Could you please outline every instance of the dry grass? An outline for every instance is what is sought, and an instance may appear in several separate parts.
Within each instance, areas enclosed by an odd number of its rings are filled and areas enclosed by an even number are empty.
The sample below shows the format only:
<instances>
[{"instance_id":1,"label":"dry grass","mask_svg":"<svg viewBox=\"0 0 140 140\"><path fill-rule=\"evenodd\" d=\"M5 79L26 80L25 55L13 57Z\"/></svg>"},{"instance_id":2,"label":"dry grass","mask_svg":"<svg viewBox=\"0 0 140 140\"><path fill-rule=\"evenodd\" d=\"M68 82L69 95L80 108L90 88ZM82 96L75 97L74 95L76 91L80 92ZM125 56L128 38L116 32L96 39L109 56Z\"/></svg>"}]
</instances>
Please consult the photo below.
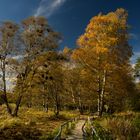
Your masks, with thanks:
<instances>
[{"instance_id":1,"label":"dry grass","mask_svg":"<svg viewBox=\"0 0 140 140\"><path fill-rule=\"evenodd\" d=\"M129 111L127 112L123 112L116 114L112 117L109 117L97 120L97 123L101 126L108 131L112 133L113 139L122 140L139 140L140 138L140 113L132 112L133 111Z\"/></svg>"},{"instance_id":2,"label":"dry grass","mask_svg":"<svg viewBox=\"0 0 140 140\"><path fill-rule=\"evenodd\" d=\"M8 136L9 134L9 139L11 139L10 137L11 133L15 133L15 134L12 139L17 139L18 137L18 136L15 138L15 135L19 135L21 136L20 139L21 140L27 139L22 133L28 133L24 130L26 129L37 137L37 135L39 136L38 139L43 140L48 139L52 139L53 135L56 134L57 130L60 125L61 124L69 119L74 117L78 115L77 114L76 112L62 112L56 119L56 116L54 116L53 112L49 111L48 113L43 111L39 111L38 109L28 108L20 108L19 115L17 118L13 118L7 114L5 106L1 106L0 109L0 139L2 140L2 137L4 137L4 135L7 135L6 139L8 140ZM28 138L32 139L36 139L32 136L32 134L27 134L30 135Z\"/></svg>"}]
</instances>

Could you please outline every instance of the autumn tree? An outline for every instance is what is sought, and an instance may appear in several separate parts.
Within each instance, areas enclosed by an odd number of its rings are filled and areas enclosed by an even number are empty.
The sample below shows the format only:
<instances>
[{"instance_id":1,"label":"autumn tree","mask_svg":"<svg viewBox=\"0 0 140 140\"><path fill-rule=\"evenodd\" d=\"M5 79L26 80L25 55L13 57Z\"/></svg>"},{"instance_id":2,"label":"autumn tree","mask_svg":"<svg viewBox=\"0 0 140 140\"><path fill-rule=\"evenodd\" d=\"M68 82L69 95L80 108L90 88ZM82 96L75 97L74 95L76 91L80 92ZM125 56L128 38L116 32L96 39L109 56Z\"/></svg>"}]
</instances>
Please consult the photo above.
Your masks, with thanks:
<instances>
[{"instance_id":1,"label":"autumn tree","mask_svg":"<svg viewBox=\"0 0 140 140\"><path fill-rule=\"evenodd\" d=\"M18 26L14 23L8 21L3 23L2 24L0 28L0 33L1 37L0 44L1 42L0 47L0 66L2 82L2 93L1 95L3 100L6 105L8 113L12 115L12 110L9 104L7 96L7 74L9 66L10 59L15 53L15 37L18 30Z\"/></svg>"},{"instance_id":2,"label":"autumn tree","mask_svg":"<svg viewBox=\"0 0 140 140\"><path fill-rule=\"evenodd\" d=\"M136 86L135 94L133 91L133 96L131 96L131 100L133 108L136 110L140 110L140 58L139 56L136 60L135 64L132 65L134 65L133 70L133 75L135 82L135 88Z\"/></svg>"},{"instance_id":3,"label":"autumn tree","mask_svg":"<svg viewBox=\"0 0 140 140\"><path fill-rule=\"evenodd\" d=\"M64 74L65 72L64 81L64 85L66 97L65 98L67 102L64 104L67 104L67 106L70 106L78 109L81 114L82 112L82 97L80 89L81 85L80 70L79 68L72 68L72 65L71 68L65 67Z\"/></svg>"},{"instance_id":4,"label":"autumn tree","mask_svg":"<svg viewBox=\"0 0 140 140\"><path fill-rule=\"evenodd\" d=\"M73 52L73 50L67 47L66 46L63 50L63 54L66 59L64 62L63 66L64 72L64 83L65 101L67 102L64 102L65 106L69 108L70 109L78 109L81 114L85 113L84 112L84 109L88 107L89 109L91 104L91 98L92 98L89 93L90 93L90 89L91 87L90 85L94 86L88 82L91 81L87 78L90 77L92 79L89 75L90 75L83 67L83 66L76 63L71 59L71 56Z\"/></svg>"},{"instance_id":5,"label":"autumn tree","mask_svg":"<svg viewBox=\"0 0 140 140\"><path fill-rule=\"evenodd\" d=\"M37 62L41 64L38 68L38 69L35 74L33 79L31 89L29 89L29 92L38 91L37 95L38 94L41 98L40 98L42 101L41 106L47 111L49 106L52 108L54 108L54 112L56 115L60 115L59 114L61 103L62 94L63 86L63 75L61 61L63 61L63 58L60 53L59 55L57 52L52 51L48 51L42 55L36 58L35 62ZM29 79L28 79L29 81L31 80ZM36 66L36 63L35 64Z\"/></svg>"},{"instance_id":6,"label":"autumn tree","mask_svg":"<svg viewBox=\"0 0 140 140\"><path fill-rule=\"evenodd\" d=\"M129 65L129 57L130 59L132 53L131 48L128 43L128 35L127 16L128 16L127 12L123 9L119 9L114 12L111 12L106 15L99 14L99 15L92 18L83 35L81 35L77 41L79 48L75 49L75 50L72 57L75 60L85 67L87 69L93 74L95 78L96 83L95 81L96 90L98 94L98 110L99 116L102 116L103 109L104 103L104 96L106 92L106 87L110 73L114 70L124 65Z\"/></svg>"},{"instance_id":7,"label":"autumn tree","mask_svg":"<svg viewBox=\"0 0 140 140\"><path fill-rule=\"evenodd\" d=\"M29 95L30 93L29 100L30 102L32 97L32 93L27 91L32 88L32 83L35 73L42 63L39 62L39 63L34 64L36 58L38 57L47 51L52 50L58 47L58 42L60 39L60 37L58 33L53 31L51 27L48 24L47 20L43 17L29 17L22 22L21 35L22 45L23 49L22 60L20 60L20 64L17 71L17 85L20 85L15 88L17 90L19 99L17 103L18 104L14 114L17 115L18 110L23 94L28 92Z\"/></svg>"}]
</instances>

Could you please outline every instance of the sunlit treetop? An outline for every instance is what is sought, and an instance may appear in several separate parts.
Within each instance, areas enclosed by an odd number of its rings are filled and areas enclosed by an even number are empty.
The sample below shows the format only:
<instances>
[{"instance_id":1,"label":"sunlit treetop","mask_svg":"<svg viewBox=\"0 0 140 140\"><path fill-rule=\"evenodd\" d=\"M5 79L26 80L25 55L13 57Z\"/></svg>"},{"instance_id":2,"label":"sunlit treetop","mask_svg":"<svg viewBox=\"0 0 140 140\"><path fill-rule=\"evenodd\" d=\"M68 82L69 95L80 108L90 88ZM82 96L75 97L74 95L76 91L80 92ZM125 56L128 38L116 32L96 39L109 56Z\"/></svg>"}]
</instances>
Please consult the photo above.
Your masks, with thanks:
<instances>
[{"instance_id":1,"label":"sunlit treetop","mask_svg":"<svg viewBox=\"0 0 140 140\"><path fill-rule=\"evenodd\" d=\"M92 18L87 26L83 35L81 35L77 41L77 45L80 47L74 52L73 57L75 59L79 59L81 56L81 58L87 53L85 61L88 59L88 61L91 61L97 57L102 55L102 58L105 60L109 59L111 57L111 59L115 59L114 60L119 62L128 61L132 54L132 51L130 46L128 43L129 38L127 20L128 14L126 10L122 9L119 9L114 12L111 12L106 15L100 14L99 15ZM90 59L87 58L90 57Z\"/></svg>"}]
</instances>

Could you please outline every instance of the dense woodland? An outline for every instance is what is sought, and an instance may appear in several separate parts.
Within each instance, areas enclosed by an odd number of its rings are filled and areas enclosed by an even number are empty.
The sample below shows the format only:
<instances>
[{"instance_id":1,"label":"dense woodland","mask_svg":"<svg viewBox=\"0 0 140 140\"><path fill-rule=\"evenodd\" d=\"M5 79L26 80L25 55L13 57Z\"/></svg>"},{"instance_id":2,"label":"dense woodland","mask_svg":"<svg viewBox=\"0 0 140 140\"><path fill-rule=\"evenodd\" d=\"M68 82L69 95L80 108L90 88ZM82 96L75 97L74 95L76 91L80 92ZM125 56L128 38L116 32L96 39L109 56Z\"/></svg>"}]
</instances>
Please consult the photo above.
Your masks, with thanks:
<instances>
[{"instance_id":1,"label":"dense woodland","mask_svg":"<svg viewBox=\"0 0 140 140\"><path fill-rule=\"evenodd\" d=\"M61 34L55 31L48 23L47 19L43 17L30 17L24 20L19 24L10 21L2 22L0 26L0 67L1 85L0 102L3 107L4 103L8 114L12 117L18 117L18 112L22 112L22 107L39 109L45 112L53 111L56 117L59 117L59 114L64 111L76 111L82 114L87 114L91 115L95 114L101 117L105 114L111 114L119 112L131 110L132 111L140 111L140 86L136 79L139 79L140 73L140 61L139 57L136 64L133 68L130 60L133 54L133 50L129 43L131 37L129 34L130 27L127 22L128 18L128 14L126 10L122 9L117 9L116 11L105 14L100 13L92 18L81 36L77 38L76 42L77 46L73 49L66 47L62 50L60 48L60 43L63 38Z\"/></svg>"}]
</instances>

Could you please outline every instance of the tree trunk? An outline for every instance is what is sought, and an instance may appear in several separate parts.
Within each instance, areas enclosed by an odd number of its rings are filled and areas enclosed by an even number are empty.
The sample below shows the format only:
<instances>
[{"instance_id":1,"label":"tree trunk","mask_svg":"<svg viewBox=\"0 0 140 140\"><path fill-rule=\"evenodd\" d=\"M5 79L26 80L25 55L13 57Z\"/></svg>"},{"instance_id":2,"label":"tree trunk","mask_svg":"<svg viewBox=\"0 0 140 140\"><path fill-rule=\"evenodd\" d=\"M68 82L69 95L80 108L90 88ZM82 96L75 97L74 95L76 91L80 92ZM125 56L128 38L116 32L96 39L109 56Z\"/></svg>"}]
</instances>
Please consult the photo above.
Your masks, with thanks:
<instances>
[{"instance_id":1,"label":"tree trunk","mask_svg":"<svg viewBox=\"0 0 140 140\"><path fill-rule=\"evenodd\" d=\"M98 91L98 96L97 103L98 101L97 108L98 116L100 116L101 109L100 111L101 107L100 109L101 103L101 79L99 75L98 77L98 88L97 93Z\"/></svg>"},{"instance_id":2,"label":"tree trunk","mask_svg":"<svg viewBox=\"0 0 140 140\"><path fill-rule=\"evenodd\" d=\"M60 108L59 103L57 103L56 108L56 114L58 117L59 113L59 108L60 110L59 106Z\"/></svg>"},{"instance_id":3,"label":"tree trunk","mask_svg":"<svg viewBox=\"0 0 140 140\"><path fill-rule=\"evenodd\" d=\"M1 96L6 106L7 110L7 111L11 116L12 112L12 111L10 107L8 102L7 95L5 93Z\"/></svg>"},{"instance_id":4,"label":"tree trunk","mask_svg":"<svg viewBox=\"0 0 140 140\"><path fill-rule=\"evenodd\" d=\"M49 94L48 92L46 99L46 112L48 112L49 108Z\"/></svg>"},{"instance_id":5,"label":"tree trunk","mask_svg":"<svg viewBox=\"0 0 140 140\"><path fill-rule=\"evenodd\" d=\"M43 97L43 108L45 109L42 109L46 112L48 112L48 103L49 99L47 98L49 98L49 94L45 92L49 90L46 89L48 89L45 85L44 83L43 86L43 94L44 92Z\"/></svg>"},{"instance_id":6,"label":"tree trunk","mask_svg":"<svg viewBox=\"0 0 140 140\"><path fill-rule=\"evenodd\" d=\"M29 100L27 104L28 108L31 108L32 106L31 96L29 96Z\"/></svg>"},{"instance_id":7,"label":"tree trunk","mask_svg":"<svg viewBox=\"0 0 140 140\"><path fill-rule=\"evenodd\" d=\"M98 93L98 103L97 107L98 115L100 115L100 93Z\"/></svg>"},{"instance_id":8,"label":"tree trunk","mask_svg":"<svg viewBox=\"0 0 140 140\"><path fill-rule=\"evenodd\" d=\"M60 110L59 106L60 107L58 102L57 101L55 107L54 112L57 117L59 114L59 108Z\"/></svg>"},{"instance_id":9,"label":"tree trunk","mask_svg":"<svg viewBox=\"0 0 140 140\"><path fill-rule=\"evenodd\" d=\"M43 98L43 110L46 112L48 112L48 102L45 95Z\"/></svg>"},{"instance_id":10,"label":"tree trunk","mask_svg":"<svg viewBox=\"0 0 140 140\"><path fill-rule=\"evenodd\" d=\"M78 96L78 101L79 107L78 108L81 115L83 114L83 110L82 106L81 95L79 91Z\"/></svg>"},{"instance_id":11,"label":"tree trunk","mask_svg":"<svg viewBox=\"0 0 140 140\"><path fill-rule=\"evenodd\" d=\"M100 115L102 116L104 104L104 96L106 83L106 70L104 70L103 81L102 85L101 98L101 114Z\"/></svg>"},{"instance_id":12,"label":"tree trunk","mask_svg":"<svg viewBox=\"0 0 140 140\"><path fill-rule=\"evenodd\" d=\"M12 115L12 116L17 117L19 108L22 98L22 96L19 96L17 100L15 109L13 114Z\"/></svg>"},{"instance_id":13,"label":"tree trunk","mask_svg":"<svg viewBox=\"0 0 140 140\"><path fill-rule=\"evenodd\" d=\"M58 95L57 91L53 91L55 92L55 105L54 112L57 117L59 114L60 107Z\"/></svg>"},{"instance_id":14,"label":"tree trunk","mask_svg":"<svg viewBox=\"0 0 140 140\"><path fill-rule=\"evenodd\" d=\"M3 96L2 96L7 108L7 111L11 116L12 112L12 111L9 105L8 99L7 96L6 81L6 73L5 75L6 71L5 67L6 63L5 65L5 58L2 62L2 67L1 65L2 70L2 74L3 86Z\"/></svg>"},{"instance_id":15,"label":"tree trunk","mask_svg":"<svg viewBox=\"0 0 140 140\"><path fill-rule=\"evenodd\" d=\"M104 104L104 97L106 82L106 70L104 70L103 77L102 84L99 84L103 86L99 86L102 88L99 89L99 93L98 104L98 113L100 117L102 116Z\"/></svg>"},{"instance_id":16,"label":"tree trunk","mask_svg":"<svg viewBox=\"0 0 140 140\"><path fill-rule=\"evenodd\" d=\"M75 106L76 103L74 93L73 94L73 89L71 87L71 92L72 100Z\"/></svg>"},{"instance_id":17,"label":"tree trunk","mask_svg":"<svg viewBox=\"0 0 140 140\"><path fill-rule=\"evenodd\" d=\"M48 112L49 107L48 109L48 103L46 103L45 106L45 112Z\"/></svg>"}]
</instances>

